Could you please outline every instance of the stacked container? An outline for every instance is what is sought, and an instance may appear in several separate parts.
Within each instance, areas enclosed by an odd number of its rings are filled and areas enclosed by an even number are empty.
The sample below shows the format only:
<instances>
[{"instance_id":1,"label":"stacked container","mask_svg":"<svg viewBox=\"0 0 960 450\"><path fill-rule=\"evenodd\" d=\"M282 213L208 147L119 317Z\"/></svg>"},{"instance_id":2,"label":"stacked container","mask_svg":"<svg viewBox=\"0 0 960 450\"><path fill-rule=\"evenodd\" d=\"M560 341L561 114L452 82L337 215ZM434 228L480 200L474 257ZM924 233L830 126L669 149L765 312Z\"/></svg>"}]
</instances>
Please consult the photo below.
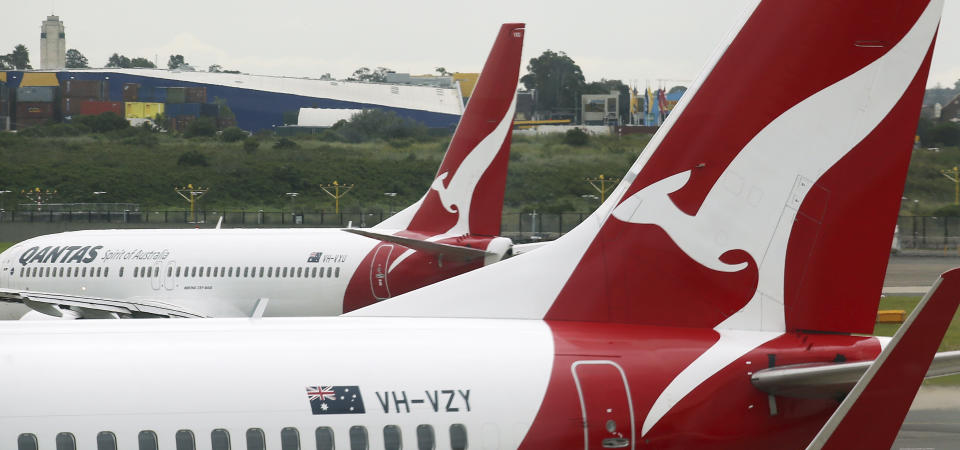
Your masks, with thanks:
<instances>
[{"instance_id":1,"label":"stacked container","mask_svg":"<svg viewBox=\"0 0 960 450\"><path fill-rule=\"evenodd\" d=\"M140 86L138 90L138 99L140 102L159 103L167 103L167 88L160 87L154 88L155 87Z\"/></svg>"},{"instance_id":2,"label":"stacked container","mask_svg":"<svg viewBox=\"0 0 960 450\"><path fill-rule=\"evenodd\" d=\"M126 102L124 108L126 118L143 118L152 119L157 115L165 112L164 104L155 102Z\"/></svg>"},{"instance_id":3,"label":"stacked container","mask_svg":"<svg viewBox=\"0 0 960 450\"><path fill-rule=\"evenodd\" d=\"M84 104L92 102L100 103L109 101L109 82L105 80L66 80L61 83L61 90L63 94L63 99L62 112L65 117L82 114L89 114L83 112ZM104 107L87 107L86 110L95 110L104 109ZM112 107L106 107L107 110Z\"/></svg>"},{"instance_id":4,"label":"stacked container","mask_svg":"<svg viewBox=\"0 0 960 450\"><path fill-rule=\"evenodd\" d=\"M5 131L9 129L10 123L10 95L8 86L4 83L0 82L0 131Z\"/></svg>"},{"instance_id":5,"label":"stacked container","mask_svg":"<svg viewBox=\"0 0 960 450\"><path fill-rule=\"evenodd\" d=\"M182 87L167 87L166 90L166 99L165 103L170 104L181 104L186 102L186 88Z\"/></svg>"},{"instance_id":6,"label":"stacked container","mask_svg":"<svg viewBox=\"0 0 960 450\"><path fill-rule=\"evenodd\" d=\"M55 120L56 116L55 102L58 88L57 86L31 86L17 88L16 93L16 123L18 129L39 125Z\"/></svg>"},{"instance_id":7,"label":"stacked container","mask_svg":"<svg viewBox=\"0 0 960 450\"><path fill-rule=\"evenodd\" d=\"M139 97L138 92L140 85L136 83L124 83L122 90L123 102L134 102L139 101Z\"/></svg>"},{"instance_id":8,"label":"stacked container","mask_svg":"<svg viewBox=\"0 0 960 450\"><path fill-rule=\"evenodd\" d=\"M185 103L206 103L207 99L206 88L204 87L189 87L185 89Z\"/></svg>"}]
</instances>

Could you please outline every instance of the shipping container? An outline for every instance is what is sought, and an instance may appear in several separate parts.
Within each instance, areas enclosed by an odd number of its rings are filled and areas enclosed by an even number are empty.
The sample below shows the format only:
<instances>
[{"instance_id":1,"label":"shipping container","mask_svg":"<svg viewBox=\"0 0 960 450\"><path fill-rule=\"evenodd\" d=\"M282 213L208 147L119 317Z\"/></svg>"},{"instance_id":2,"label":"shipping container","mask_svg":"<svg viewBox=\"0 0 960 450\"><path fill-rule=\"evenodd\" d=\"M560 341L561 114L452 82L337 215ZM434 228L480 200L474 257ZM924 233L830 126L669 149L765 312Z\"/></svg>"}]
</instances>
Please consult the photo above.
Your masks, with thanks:
<instances>
[{"instance_id":1,"label":"shipping container","mask_svg":"<svg viewBox=\"0 0 960 450\"><path fill-rule=\"evenodd\" d=\"M175 117L190 116L195 117L201 114L201 104L197 103L166 103L164 114L169 117Z\"/></svg>"},{"instance_id":2,"label":"shipping container","mask_svg":"<svg viewBox=\"0 0 960 450\"><path fill-rule=\"evenodd\" d=\"M77 97L88 98L98 100L105 100L109 95L109 82L105 80L67 80L62 83L61 89L64 97Z\"/></svg>"},{"instance_id":3,"label":"shipping container","mask_svg":"<svg viewBox=\"0 0 960 450\"><path fill-rule=\"evenodd\" d=\"M94 101L82 102L80 109L80 114L87 115L98 115L110 112L122 117L124 114L124 102Z\"/></svg>"},{"instance_id":4,"label":"shipping container","mask_svg":"<svg viewBox=\"0 0 960 450\"><path fill-rule=\"evenodd\" d=\"M166 103L167 95L167 88L158 87L156 88L144 86L140 86L138 90L138 100L141 102Z\"/></svg>"},{"instance_id":5,"label":"shipping container","mask_svg":"<svg viewBox=\"0 0 960 450\"><path fill-rule=\"evenodd\" d=\"M42 72L30 73L29 72L23 74L19 87L59 87L60 83L57 77L56 73L48 72Z\"/></svg>"},{"instance_id":6,"label":"shipping container","mask_svg":"<svg viewBox=\"0 0 960 450\"><path fill-rule=\"evenodd\" d=\"M37 86L31 87L21 87L17 89L16 94L17 102L25 102L29 103L42 102L54 102L58 88L55 86L51 87Z\"/></svg>"},{"instance_id":7,"label":"shipping container","mask_svg":"<svg viewBox=\"0 0 960 450\"><path fill-rule=\"evenodd\" d=\"M0 101L9 101L9 90L8 86L4 83L0 83Z\"/></svg>"},{"instance_id":8,"label":"shipping container","mask_svg":"<svg viewBox=\"0 0 960 450\"><path fill-rule=\"evenodd\" d=\"M163 103L172 104L186 103L186 88L180 87L167 87L166 90L166 99Z\"/></svg>"},{"instance_id":9,"label":"shipping container","mask_svg":"<svg viewBox=\"0 0 960 450\"><path fill-rule=\"evenodd\" d=\"M185 103L206 103L207 100L206 87L187 87L185 90Z\"/></svg>"},{"instance_id":10,"label":"shipping container","mask_svg":"<svg viewBox=\"0 0 960 450\"><path fill-rule=\"evenodd\" d=\"M0 116L9 116L10 108L10 102L5 100L0 100Z\"/></svg>"},{"instance_id":11,"label":"shipping container","mask_svg":"<svg viewBox=\"0 0 960 450\"><path fill-rule=\"evenodd\" d=\"M138 92L140 85L136 83L124 83L122 91L123 95L123 102L135 102L139 100Z\"/></svg>"},{"instance_id":12,"label":"shipping container","mask_svg":"<svg viewBox=\"0 0 960 450\"><path fill-rule=\"evenodd\" d=\"M55 112L53 103L45 102L18 102L16 108L18 123L20 119L31 118L53 119Z\"/></svg>"},{"instance_id":13,"label":"shipping container","mask_svg":"<svg viewBox=\"0 0 960 450\"><path fill-rule=\"evenodd\" d=\"M147 118L152 119L158 114L164 113L165 109L163 103L147 102L127 102L124 104L125 118Z\"/></svg>"},{"instance_id":14,"label":"shipping container","mask_svg":"<svg viewBox=\"0 0 960 450\"><path fill-rule=\"evenodd\" d=\"M219 117L220 104L201 104L200 116L207 117Z\"/></svg>"},{"instance_id":15,"label":"shipping container","mask_svg":"<svg viewBox=\"0 0 960 450\"><path fill-rule=\"evenodd\" d=\"M93 100L88 98L71 98L65 97L62 102L61 111L64 116L70 116L81 113L81 104L88 101Z\"/></svg>"}]
</instances>

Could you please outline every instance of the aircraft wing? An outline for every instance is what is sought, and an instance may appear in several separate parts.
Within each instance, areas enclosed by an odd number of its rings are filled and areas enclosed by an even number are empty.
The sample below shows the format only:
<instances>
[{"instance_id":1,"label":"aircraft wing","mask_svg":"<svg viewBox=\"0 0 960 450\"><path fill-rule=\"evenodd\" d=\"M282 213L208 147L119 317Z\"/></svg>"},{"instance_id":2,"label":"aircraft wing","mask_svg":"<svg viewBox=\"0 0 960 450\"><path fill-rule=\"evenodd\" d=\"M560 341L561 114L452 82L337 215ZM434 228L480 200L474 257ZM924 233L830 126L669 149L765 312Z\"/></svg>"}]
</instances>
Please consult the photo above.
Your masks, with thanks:
<instances>
[{"instance_id":1,"label":"aircraft wing","mask_svg":"<svg viewBox=\"0 0 960 450\"><path fill-rule=\"evenodd\" d=\"M171 317L188 318L205 317L205 315L190 311L176 305L153 300L123 300L53 293L0 289L0 301L16 303L22 303L36 311L56 317L63 317L66 309L72 309L79 310L83 317L90 318L149 317Z\"/></svg>"},{"instance_id":2,"label":"aircraft wing","mask_svg":"<svg viewBox=\"0 0 960 450\"><path fill-rule=\"evenodd\" d=\"M764 369L755 372L751 377L752 384L758 389L772 395L794 398L842 398L849 392L874 361L863 361L859 362L789 365ZM925 377L929 378L956 374L960 374L960 351L936 353Z\"/></svg>"},{"instance_id":3,"label":"aircraft wing","mask_svg":"<svg viewBox=\"0 0 960 450\"><path fill-rule=\"evenodd\" d=\"M356 229L350 228L343 231L382 241L395 243L418 251L442 255L449 260L454 261L468 261L476 259L482 259L488 256L496 256L496 254L479 249L446 244L426 241L418 239L399 236L371 231L366 229Z\"/></svg>"},{"instance_id":4,"label":"aircraft wing","mask_svg":"<svg viewBox=\"0 0 960 450\"><path fill-rule=\"evenodd\" d=\"M546 241L544 242L537 242L521 244L514 244L512 247L514 256L530 252L550 243L552 241Z\"/></svg>"}]
</instances>

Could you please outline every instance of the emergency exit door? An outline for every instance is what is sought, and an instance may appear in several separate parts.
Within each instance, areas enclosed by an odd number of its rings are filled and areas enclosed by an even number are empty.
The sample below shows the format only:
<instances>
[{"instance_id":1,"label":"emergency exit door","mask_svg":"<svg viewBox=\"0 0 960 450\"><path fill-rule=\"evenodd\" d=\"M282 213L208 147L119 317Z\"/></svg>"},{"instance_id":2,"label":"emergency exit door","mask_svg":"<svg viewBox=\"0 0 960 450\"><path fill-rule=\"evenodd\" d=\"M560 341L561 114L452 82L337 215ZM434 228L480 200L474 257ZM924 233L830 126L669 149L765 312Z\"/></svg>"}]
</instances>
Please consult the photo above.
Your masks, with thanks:
<instances>
[{"instance_id":1,"label":"emergency exit door","mask_svg":"<svg viewBox=\"0 0 960 450\"><path fill-rule=\"evenodd\" d=\"M370 273L370 280L372 292L375 299L380 300L390 298L390 294L388 282L388 273L390 260L394 247L392 244L381 244L377 249L371 262Z\"/></svg>"}]
</instances>

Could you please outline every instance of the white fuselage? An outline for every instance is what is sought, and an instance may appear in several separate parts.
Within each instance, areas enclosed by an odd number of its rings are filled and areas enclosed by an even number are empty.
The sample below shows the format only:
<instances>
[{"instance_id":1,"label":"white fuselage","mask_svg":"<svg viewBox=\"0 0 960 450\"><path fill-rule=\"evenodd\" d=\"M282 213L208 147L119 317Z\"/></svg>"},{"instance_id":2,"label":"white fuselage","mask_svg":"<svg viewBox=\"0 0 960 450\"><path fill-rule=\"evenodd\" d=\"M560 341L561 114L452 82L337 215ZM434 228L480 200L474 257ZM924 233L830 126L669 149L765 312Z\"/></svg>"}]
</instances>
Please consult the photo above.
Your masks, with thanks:
<instances>
[{"instance_id":1,"label":"white fuselage","mask_svg":"<svg viewBox=\"0 0 960 450\"><path fill-rule=\"evenodd\" d=\"M79 448L94 448L99 431L114 432L120 448L137 448L138 433L147 429L156 433L161 449L175 449L174 438L178 430L192 430L199 449L211 449L211 431L221 429L230 433L233 448L244 448L245 434L251 428L263 430L268 448L279 448L281 429L297 428L302 448L315 448L315 429L326 426L333 430L337 448L350 448L350 427L364 426L372 449L384 448L384 426L397 425L406 448L416 448L418 425L432 425L438 448L450 448L450 425L464 425L471 448L516 448L533 422L546 391L553 362L553 341L549 327L542 321L464 319L272 318L199 320L179 319L125 321L111 320L20 322L0 322L0 425L0 447L10 448L21 433L34 433L43 449L53 449L57 433L72 433ZM363 413L314 414L307 394L310 386L348 387L362 396Z\"/></svg>"},{"instance_id":2,"label":"white fuselage","mask_svg":"<svg viewBox=\"0 0 960 450\"><path fill-rule=\"evenodd\" d=\"M0 288L111 299L169 303L204 316L232 317L249 316L260 297L269 299L266 314L278 316L333 315L342 313L343 298L347 285L363 258L380 242L336 229L188 229L184 230L113 230L70 232L38 237L17 244L0 255Z\"/></svg>"}]
</instances>

